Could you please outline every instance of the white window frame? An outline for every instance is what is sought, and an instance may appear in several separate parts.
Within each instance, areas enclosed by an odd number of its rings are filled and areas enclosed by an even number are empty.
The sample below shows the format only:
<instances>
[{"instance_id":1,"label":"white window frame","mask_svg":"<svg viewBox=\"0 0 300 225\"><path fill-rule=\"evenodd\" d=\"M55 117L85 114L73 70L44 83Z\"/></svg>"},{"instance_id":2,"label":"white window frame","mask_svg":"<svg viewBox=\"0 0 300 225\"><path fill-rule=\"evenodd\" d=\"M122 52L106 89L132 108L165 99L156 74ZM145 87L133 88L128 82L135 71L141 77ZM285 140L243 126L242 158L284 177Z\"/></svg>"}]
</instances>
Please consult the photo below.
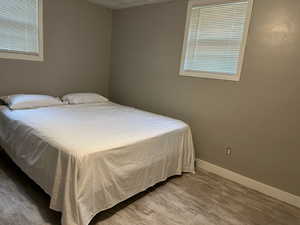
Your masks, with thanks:
<instances>
[{"instance_id":1,"label":"white window frame","mask_svg":"<svg viewBox=\"0 0 300 225\"><path fill-rule=\"evenodd\" d=\"M213 5L228 3L240 2L243 0L189 0L187 12L184 40L182 53L181 60L180 71L179 76L186 76L204 78L216 79L236 81L240 81L240 77L241 75L244 58L245 51L247 42L249 28L252 15L253 3L254 0L248 0L249 4L245 24L245 28L243 36L242 45L239 61L238 70L237 74L231 75L224 73L211 72L195 71L188 71L184 70L184 67L187 50L188 44L188 38L191 18L192 8L196 6Z\"/></svg>"},{"instance_id":2,"label":"white window frame","mask_svg":"<svg viewBox=\"0 0 300 225\"><path fill-rule=\"evenodd\" d=\"M43 37L43 0L38 0L38 39L39 51L37 54L33 54L17 51L9 51L1 50L0 48L0 58L9 59L27 60L34 61L42 61L44 60L44 56Z\"/></svg>"}]
</instances>

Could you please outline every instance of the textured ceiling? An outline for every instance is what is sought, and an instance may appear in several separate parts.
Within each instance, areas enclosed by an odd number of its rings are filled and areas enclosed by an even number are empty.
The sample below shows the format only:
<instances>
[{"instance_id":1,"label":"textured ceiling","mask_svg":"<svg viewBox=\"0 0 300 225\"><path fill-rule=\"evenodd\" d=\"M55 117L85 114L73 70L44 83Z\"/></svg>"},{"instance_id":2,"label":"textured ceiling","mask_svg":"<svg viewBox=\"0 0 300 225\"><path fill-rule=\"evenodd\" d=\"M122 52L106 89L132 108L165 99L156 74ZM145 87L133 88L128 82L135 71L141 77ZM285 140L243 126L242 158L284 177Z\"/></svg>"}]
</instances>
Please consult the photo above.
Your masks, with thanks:
<instances>
[{"instance_id":1,"label":"textured ceiling","mask_svg":"<svg viewBox=\"0 0 300 225\"><path fill-rule=\"evenodd\" d=\"M167 2L172 0L88 0L88 1L102 5L109 8L115 9L119 9L132 7L137 6L148 4L158 3L163 2Z\"/></svg>"}]
</instances>

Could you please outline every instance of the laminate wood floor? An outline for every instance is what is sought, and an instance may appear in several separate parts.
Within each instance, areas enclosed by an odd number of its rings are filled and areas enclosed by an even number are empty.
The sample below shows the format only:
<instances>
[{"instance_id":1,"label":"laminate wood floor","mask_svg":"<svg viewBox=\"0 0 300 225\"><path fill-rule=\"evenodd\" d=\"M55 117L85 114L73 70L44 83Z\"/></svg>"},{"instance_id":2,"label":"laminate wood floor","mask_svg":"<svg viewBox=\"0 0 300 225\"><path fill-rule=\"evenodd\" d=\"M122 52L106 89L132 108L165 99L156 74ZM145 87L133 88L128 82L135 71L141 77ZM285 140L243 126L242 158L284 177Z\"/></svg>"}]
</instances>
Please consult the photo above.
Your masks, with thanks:
<instances>
[{"instance_id":1,"label":"laminate wood floor","mask_svg":"<svg viewBox=\"0 0 300 225\"><path fill-rule=\"evenodd\" d=\"M202 171L198 171L196 175L188 174L172 178L122 203L111 209L98 214L93 220L90 225L300 225L300 209L276 200L255 191L249 189L213 174ZM0 153L0 225L60 225L60 214L49 209L50 198L32 181L18 169L4 153Z\"/></svg>"}]
</instances>

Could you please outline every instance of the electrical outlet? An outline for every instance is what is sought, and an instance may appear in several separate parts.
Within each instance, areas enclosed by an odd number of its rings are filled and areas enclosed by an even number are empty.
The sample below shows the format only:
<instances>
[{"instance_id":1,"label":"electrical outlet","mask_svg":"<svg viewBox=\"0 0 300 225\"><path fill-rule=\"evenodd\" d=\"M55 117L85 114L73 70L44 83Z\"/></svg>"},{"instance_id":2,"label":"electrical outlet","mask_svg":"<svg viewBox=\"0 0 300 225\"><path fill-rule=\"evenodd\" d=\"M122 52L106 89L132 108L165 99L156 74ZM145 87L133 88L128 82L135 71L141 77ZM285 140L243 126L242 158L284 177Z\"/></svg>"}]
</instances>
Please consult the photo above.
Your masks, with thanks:
<instances>
[{"instance_id":1,"label":"electrical outlet","mask_svg":"<svg viewBox=\"0 0 300 225\"><path fill-rule=\"evenodd\" d=\"M232 148L228 146L227 148L226 146L225 153L227 156L231 156L232 152Z\"/></svg>"}]
</instances>

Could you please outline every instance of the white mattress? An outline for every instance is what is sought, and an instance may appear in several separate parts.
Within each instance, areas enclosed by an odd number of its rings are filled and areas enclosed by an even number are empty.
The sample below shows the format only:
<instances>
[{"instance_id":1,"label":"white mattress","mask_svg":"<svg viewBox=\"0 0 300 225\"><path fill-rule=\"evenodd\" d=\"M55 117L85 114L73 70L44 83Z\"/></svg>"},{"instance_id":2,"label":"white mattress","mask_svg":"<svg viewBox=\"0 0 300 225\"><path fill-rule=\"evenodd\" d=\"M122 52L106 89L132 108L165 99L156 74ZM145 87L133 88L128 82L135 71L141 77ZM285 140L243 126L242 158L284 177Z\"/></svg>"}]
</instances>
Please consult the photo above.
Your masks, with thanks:
<instances>
[{"instance_id":1,"label":"white mattress","mask_svg":"<svg viewBox=\"0 0 300 225\"><path fill-rule=\"evenodd\" d=\"M51 197L50 209L62 212L62 225L87 225L98 212L105 210L171 176L180 174L184 172L194 172L194 151L191 132L189 126L180 121L108 102L95 104L69 105L36 109L11 111L6 106L0 106L0 144L19 167L48 193Z\"/></svg>"}]
</instances>

